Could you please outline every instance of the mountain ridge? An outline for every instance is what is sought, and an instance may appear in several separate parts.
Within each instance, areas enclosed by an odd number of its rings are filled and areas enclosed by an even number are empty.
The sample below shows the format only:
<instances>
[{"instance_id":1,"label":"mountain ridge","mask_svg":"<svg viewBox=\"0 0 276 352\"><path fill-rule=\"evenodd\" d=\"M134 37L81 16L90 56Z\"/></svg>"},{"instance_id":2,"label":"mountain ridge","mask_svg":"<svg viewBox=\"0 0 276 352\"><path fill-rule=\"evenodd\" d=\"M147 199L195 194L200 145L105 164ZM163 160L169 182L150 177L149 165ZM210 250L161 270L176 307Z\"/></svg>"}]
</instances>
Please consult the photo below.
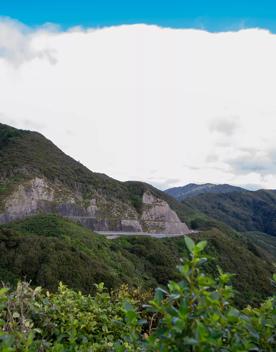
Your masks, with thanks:
<instances>
[{"instance_id":1,"label":"mountain ridge","mask_svg":"<svg viewBox=\"0 0 276 352\"><path fill-rule=\"evenodd\" d=\"M211 193L220 193L241 192L246 191L244 188L231 185L227 184L217 184L207 183L203 184L189 183L188 185L170 188L165 190L166 193L172 196L179 201L195 196L200 194Z\"/></svg>"},{"instance_id":2,"label":"mountain ridge","mask_svg":"<svg viewBox=\"0 0 276 352\"><path fill-rule=\"evenodd\" d=\"M171 198L148 184L136 182L120 182L104 174L95 173L64 153L49 140L39 133L30 131L19 130L6 125L0 124L0 222L6 222L24 217L39 212L53 212L80 222L93 230L114 231L181 233L190 232L182 214L178 214L179 208L190 208L187 206L180 206Z\"/></svg>"},{"instance_id":3,"label":"mountain ridge","mask_svg":"<svg viewBox=\"0 0 276 352\"><path fill-rule=\"evenodd\" d=\"M237 231L242 232L254 231L261 232L271 235L276 236L276 190L260 190L256 191L252 191L236 192L220 194L209 193L201 194L184 200L181 202L197 210L218 221L221 221Z\"/></svg>"}]
</instances>

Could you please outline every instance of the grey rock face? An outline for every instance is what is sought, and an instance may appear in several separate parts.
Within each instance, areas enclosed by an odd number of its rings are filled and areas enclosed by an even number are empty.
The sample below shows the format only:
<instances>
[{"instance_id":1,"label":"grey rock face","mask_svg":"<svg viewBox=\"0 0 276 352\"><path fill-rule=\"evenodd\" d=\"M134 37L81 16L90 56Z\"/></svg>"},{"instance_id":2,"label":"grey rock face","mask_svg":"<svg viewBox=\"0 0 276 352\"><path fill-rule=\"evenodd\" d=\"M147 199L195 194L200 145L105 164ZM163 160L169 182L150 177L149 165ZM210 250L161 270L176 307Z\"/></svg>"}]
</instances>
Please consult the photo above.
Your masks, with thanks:
<instances>
[{"instance_id":1,"label":"grey rock face","mask_svg":"<svg viewBox=\"0 0 276 352\"><path fill-rule=\"evenodd\" d=\"M149 192L145 192L143 196L143 204L141 214L128 202L112 201L96 195L88 203L83 200L79 194L73 194L69 190L61 189L60 185L53 184L45 179L39 178L34 179L18 186L17 190L6 199L4 206L4 211L0 216L0 223L4 223L38 213L56 213L60 215L71 219L95 231L110 231L141 232L172 234L184 234L189 232L188 226L180 221L176 213L169 207L168 203Z\"/></svg>"},{"instance_id":2,"label":"grey rock face","mask_svg":"<svg viewBox=\"0 0 276 352\"><path fill-rule=\"evenodd\" d=\"M54 191L44 179L36 178L24 185L19 185L17 191L12 194L7 200L5 204L5 212L2 214L0 214L0 223L4 223L10 221L26 217L26 216L42 211L50 212L52 207L52 203L54 199Z\"/></svg>"},{"instance_id":3,"label":"grey rock face","mask_svg":"<svg viewBox=\"0 0 276 352\"><path fill-rule=\"evenodd\" d=\"M141 220L148 232L156 233L177 234L183 233L184 234L189 233L189 230L186 224L182 223L175 212L170 208L167 202L156 197L150 193L146 192L143 196L143 201L144 205Z\"/></svg>"}]
</instances>

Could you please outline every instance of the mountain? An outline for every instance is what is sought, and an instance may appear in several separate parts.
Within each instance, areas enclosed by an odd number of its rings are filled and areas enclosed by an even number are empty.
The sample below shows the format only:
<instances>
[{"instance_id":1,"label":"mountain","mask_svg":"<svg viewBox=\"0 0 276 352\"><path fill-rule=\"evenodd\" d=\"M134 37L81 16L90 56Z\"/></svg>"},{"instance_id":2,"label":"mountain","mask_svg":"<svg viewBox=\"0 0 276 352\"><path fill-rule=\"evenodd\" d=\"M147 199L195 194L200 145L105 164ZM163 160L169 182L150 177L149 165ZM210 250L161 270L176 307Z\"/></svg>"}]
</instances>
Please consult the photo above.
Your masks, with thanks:
<instances>
[{"instance_id":1,"label":"mountain","mask_svg":"<svg viewBox=\"0 0 276 352\"><path fill-rule=\"evenodd\" d=\"M191 183L181 187L176 187L165 190L165 192L179 201L202 194L209 193L221 194L222 193L228 193L238 191L236 192L241 192L246 191L242 188L226 184L224 184L218 185L209 183L203 184L197 184Z\"/></svg>"},{"instance_id":2,"label":"mountain","mask_svg":"<svg viewBox=\"0 0 276 352\"><path fill-rule=\"evenodd\" d=\"M229 225L234 229L241 232L252 231L262 232L268 234L276 236L276 191L270 190L261 190L253 192L251 191L224 193L223 194L207 193L192 197L183 201L183 204L190 206L214 219L215 219Z\"/></svg>"},{"instance_id":3,"label":"mountain","mask_svg":"<svg viewBox=\"0 0 276 352\"><path fill-rule=\"evenodd\" d=\"M38 213L56 213L74 220L93 230L100 231L117 231L175 233L188 233L189 229L185 222L185 218L191 210L184 205L180 206L170 197L147 184L135 182L120 182L102 174L92 172L81 164L65 154L50 141L40 134L36 132L27 131L16 129L6 125L0 124L0 223L4 223Z\"/></svg>"},{"instance_id":4,"label":"mountain","mask_svg":"<svg viewBox=\"0 0 276 352\"><path fill-rule=\"evenodd\" d=\"M31 280L34 285L40 285L54 291L60 280L73 288L88 292L93 292L94 284L102 281L110 288L115 288L124 283L146 289L165 284L177 275L175 267L181 256L186 255L183 237L158 239L141 236L141 232L164 233L190 233L189 227L194 227L199 231L190 235L196 240L207 239L209 244L208 249L210 256L215 257L223 269L238 274L232 281L239 292L239 304L257 303L264 297L271 295L272 289L270 282L273 267L275 242L264 239L266 235L258 232L253 236L243 235L232 229L226 222L204 213L192 202L179 202L169 195L145 183L137 182L120 182L102 174L92 172L84 166L65 154L50 141L37 132L23 131L0 123L0 280L13 284L19 279ZM109 240L94 233L100 231L129 231L140 235ZM207 269L213 272L217 270L215 265L211 264Z\"/></svg>"}]
</instances>

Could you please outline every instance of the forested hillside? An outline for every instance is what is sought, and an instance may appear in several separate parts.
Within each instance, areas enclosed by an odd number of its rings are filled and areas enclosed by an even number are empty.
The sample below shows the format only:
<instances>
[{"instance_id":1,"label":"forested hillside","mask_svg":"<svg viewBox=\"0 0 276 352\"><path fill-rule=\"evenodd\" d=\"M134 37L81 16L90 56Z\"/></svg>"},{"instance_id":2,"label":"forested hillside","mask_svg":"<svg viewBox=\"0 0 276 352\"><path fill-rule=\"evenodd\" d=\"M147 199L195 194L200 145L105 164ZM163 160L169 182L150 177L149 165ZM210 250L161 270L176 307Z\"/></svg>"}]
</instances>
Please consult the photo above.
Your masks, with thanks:
<instances>
[{"instance_id":1,"label":"forested hillside","mask_svg":"<svg viewBox=\"0 0 276 352\"><path fill-rule=\"evenodd\" d=\"M180 201L202 194L210 193L215 194L222 194L236 192L242 192L246 190L242 188L226 184L213 184L209 183L203 184L197 184L191 183L184 186L176 187L175 187L165 190L165 192L179 201Z\"/></svg>"},{"instance_id":2,"label":"forested hillside","mask_svg":"<svg viewBox=\"0 0 276 352\"><path fill-rule=\"evenodd\" d=\"M115 288L127 283L130 287L139 287L146 290L151 289L158 285L165 285L169 280L177 278L176 266L181 256L186 255L183 237L158 239L142 236L121 237L114 240L108 240L103 236L97 235L82 226L54 215L38 215L20 221L0 226L0 235L1 254L0 261L0 280L14 284L20 279L30 280L33 285L39 285L52 290L56 289L60 280L74 289L79 289L86 293L93 292L95 283L104 282L107 288ZM192 236L196 239L207 239L209 243L209 253L215 258L225 271L234 272L238 275L233 278L233 282L240 293L239 297L239 304L255 303L272 293L270 280L273 270L271 262L275 259L268 250L251 241L243 238L226 228L219 229L219 224L217 228L212 228ZM211 264L208 269L214 273L217 269Z\"/></svg>"},{"instance_id":3,"label":"forested hillside","mask_svg":"<svg viewBox=\"0 0 276 352\"><path fill-rule=\"evenodd\" d=\"M276 236L276 191L260 190L261 191L249 192L235 192L224 194L204 194L190 198L182 203L188 206L191 206L195 209L215 219L227 224L238 231L257 231Z\"/></svg>"}]
</instances>

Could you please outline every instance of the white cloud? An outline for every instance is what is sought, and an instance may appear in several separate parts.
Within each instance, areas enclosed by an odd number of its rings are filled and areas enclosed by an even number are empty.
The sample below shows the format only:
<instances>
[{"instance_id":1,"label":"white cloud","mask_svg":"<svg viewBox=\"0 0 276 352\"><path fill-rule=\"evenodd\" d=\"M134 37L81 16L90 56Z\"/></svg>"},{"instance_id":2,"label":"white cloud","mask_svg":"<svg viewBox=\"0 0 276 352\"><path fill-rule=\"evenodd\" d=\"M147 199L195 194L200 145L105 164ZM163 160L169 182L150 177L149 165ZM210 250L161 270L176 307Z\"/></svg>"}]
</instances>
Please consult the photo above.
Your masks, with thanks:
<instances>
[{"instance_id":1,"label":"white cloud","mask_svg":"<svg viewBox=\"0 0 276 352\"><path fill-rule=\"evenodd\" d=\"M230 166L235 174L244 174L246 175L250 173L257 173L263 177L267 175L276 175L276 149L260 150L250 149L248 150L243 150L237 155L228 159L226 156L226 161Z\"/></svg>"},{"instance_id":2,"label":"white cloud","mask_svg":"<svg viewBox=\"0 0 276 352\"><path fill-rule=\"evenodd\" d=\"M26 121L51 139L66 152L82 162L94 171L104 172L120 180L135 179L153 182L160 185L175 185L188 182L206 182L244 184L260 184L264 187L276 187L275 168L267 158L265 175L259 168L254 168L254 160L247 161L241 151L247 148L261 150L265 155L276 148L276 104L275 93L276 71L276 36L264 30L251 29L222 33L209 33L203 30L169 29L143 25L122 26L87 30L77 28L64 32L46 28L31 30L19 24L5 20L0 22L0 117L8 117L17 127L26 128ZM249 164L241 172L237 165L241 163ZM157 170L152 180L152 170ZM213 132L209 129L213 125Z\"/></svg>"},{"instance_id":3,"label":"white cloud","mask_svg":"<svg viewBox=\"0 0 276 352\"><path fill-rule=\"evenodd\" d=\"M225 116L225 117L216 118L210 122L209 129L211 132L215 132L220 133L226 136L232 136L236 132L239 127L238 120L237 122L237 117L234 116L232 117Z\"/></svg>"},{"instance_id":4,"label":"white cloud","mask_svg":"<svg viewBox=\"0 0 276 352\"><path fill-rule=\"evenodd\" d=\"M32 41L34 36L40 31L44 28L44 30L49 31L53 28L49 27L42 27L39 31L35 32L30 30L29 28L18 22L10 19L0 18L0 58L4 59L16 67L17 67L26 62L37 58L42 59L47 59L51 64L55 64L56 60L54 56L54 50L46 49L42 50L38 50L32 47Z\"/></svg>"}]
</instances>

